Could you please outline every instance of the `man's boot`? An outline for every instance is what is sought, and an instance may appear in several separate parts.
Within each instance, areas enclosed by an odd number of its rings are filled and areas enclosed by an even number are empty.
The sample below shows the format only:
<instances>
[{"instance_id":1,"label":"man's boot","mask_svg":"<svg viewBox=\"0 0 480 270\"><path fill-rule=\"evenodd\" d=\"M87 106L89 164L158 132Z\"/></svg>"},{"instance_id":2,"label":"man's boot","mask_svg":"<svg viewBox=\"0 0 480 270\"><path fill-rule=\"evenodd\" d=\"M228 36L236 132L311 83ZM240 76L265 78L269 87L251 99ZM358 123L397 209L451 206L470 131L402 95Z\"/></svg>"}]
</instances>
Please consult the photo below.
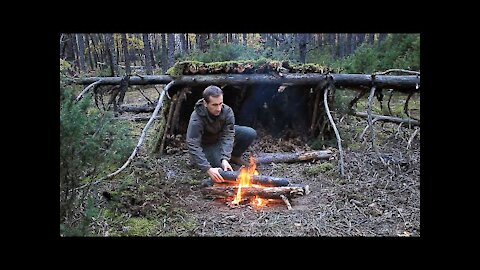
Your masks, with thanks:
<instances>
[{"instance_id":1,"label":"man's boot","mask_svg":"<svg viewBox=\"0 0 480 270\"><path fill-rule=\"evenodd\" d=\"M207 179L203 179L200 185L201 188L208 187L210 187L214 185L214 183L212 179L210 178L205 178Z\"/></svg>"},{"instance_id":2,"label":"man's boot","mask_svg":"<svg viewBox=\"0 0 480 270\"><path fill-rule=\"evenodd\" d=\"M248 164L240 157L232 156L230 160L230 162L231 162L238 165L242 166L246 166Z\"/></svg>"}]
</instances>

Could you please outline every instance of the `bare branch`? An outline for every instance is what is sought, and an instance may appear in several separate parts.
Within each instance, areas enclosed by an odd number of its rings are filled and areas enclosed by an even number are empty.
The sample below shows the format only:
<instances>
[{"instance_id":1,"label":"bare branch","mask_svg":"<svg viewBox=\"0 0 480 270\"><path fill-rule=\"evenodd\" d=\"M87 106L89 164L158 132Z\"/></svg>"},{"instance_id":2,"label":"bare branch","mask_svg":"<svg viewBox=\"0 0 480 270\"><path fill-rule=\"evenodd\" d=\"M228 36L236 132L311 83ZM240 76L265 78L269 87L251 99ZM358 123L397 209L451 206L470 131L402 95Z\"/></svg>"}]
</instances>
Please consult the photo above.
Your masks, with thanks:
<instances>
[{"instance_id":1,"label":"bare branch","mask_svg":"<svg viewBox=\"0 0 480 270\"><path fill-rule=\"evenodd\" d=\"M367 116L368 121L368 125L370 128L372 136L371 140L372 142L372 146L375 152L378 156L384 165L386 165L386 163L385 161L380 154L376 146L375 141L375 133L373 124L372 119L372 99L375 93L376 88L375 84L374 86L372 86L368 100L367 107L367 112L368 118Z\"/></svg>"},{"instance_id":2,"label":"bare branch","mask_svg":"<svg viewBox=\"0 0 480 270\"><path fill-rule=\"evenodd\" d=\"M417 134L420 130L420 128L416 128L415 130L409 139L407 145L407 149L409 149L412 141L413 141L413 139Z\"/></svg>"},{"instance_id":3,"label":"bare branch","mask_svg":"<svg viewBox=\"0 0 480 270\"><path fill-rule=\"evenodd\" d=\"M412 93L409 93L405 102L404 108L404 112L408 117L413 119L418 120L418 119L411 117L408 112L408 104L411 97L414 93L415 92L410 92Z\"/></svg>"},{"instance_id":4,"label":"bare branch","mask_svg":"<svg viewBox=\"0 0 480 270\"><path fill-rule=\"evenodd\" d=\"M420 72L416 71L407 70L403 69L389 69L383 72L377 72L373 74L376 75L383 75L394 72L400 72L410 74L420 75Z\"/></svg>"},{"instance_id":5,"label":"bare branch","mask_svg":"<svg viewBox=\"0 0 480 270\"><path fill-rule=\"evenodd\" d=\"M331 124L334 130L336 137L338 145L340 157L340 171L342 176L344 176L344 169L343 154L341 142L341 139L337 128L330 113L330 111L327 102L328 91L332 86L333 88L333 84L329 84L331 85L325 89L324 94L324 100L325 110L327 114Z\"/></svg>"},{"instance_id":6,"label":"bare branch","mask_svg":"<svg viewBox=\"0 0 480 270\"><path fill-rule=\"evenodd\" d=\"M79 94L75 100L75 102L77 102L82 98L84 94L88 92L89 90L93 88L93 90L96 86L97 85L102 83L102 82L101 78L100 80L96 81L93 83L89 85Z\"/></svg>"},{"instance_id":7,"label":"bare branch","mask_svg":"<svg viewBox=\"0 0 480 270\"><path fill-rule=\"evenodd\" d=\"M140 148L140 147L144 140L148 129L158 113L158 112L162 106L163 102L163 99L167 90L175 83L175 81L171 81L164 89L158 100L158 102L154 112L153 113L150 119L142 131L142 133L138 142L132 153L125 163L119 169L112 173L106 176L101 178L93 183L89 183L77 188L77 189L81 189L87 186L90 186L98 183L104 180L109 179L113 177L119 173L128 166L136 155Z\"/></svg>"}]
</instances>

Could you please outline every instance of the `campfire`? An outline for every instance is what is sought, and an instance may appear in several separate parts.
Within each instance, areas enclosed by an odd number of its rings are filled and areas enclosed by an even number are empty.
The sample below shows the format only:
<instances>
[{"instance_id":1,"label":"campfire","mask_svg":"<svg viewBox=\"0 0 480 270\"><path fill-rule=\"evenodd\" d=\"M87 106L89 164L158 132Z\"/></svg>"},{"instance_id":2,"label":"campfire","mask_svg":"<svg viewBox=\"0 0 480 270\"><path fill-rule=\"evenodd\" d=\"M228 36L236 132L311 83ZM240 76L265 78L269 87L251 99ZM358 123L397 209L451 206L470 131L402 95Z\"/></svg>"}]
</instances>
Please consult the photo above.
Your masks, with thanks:
<instances>
[{"instance_id":1,"label":"campfire","mask_svg":"<svg viewBox=\"0 0 480 270\"><path fill-rule=\"evenodd\" d=\"M296 197L305 195L309 193L309 185L292 184L289 179L262 175L256 170L256 163L254 158L250 157L248 166L242 166L239 171L223 171L221 174L225 181L224 183L215 183L214 186L206 187L202 190L203 195L208 198L219 199L225 200L230 207L238 207L244 205L250 205L256 208L261 208L271 204L283 202L290 211L292 208L289 200Z\"/></svg>"}]
</instances>

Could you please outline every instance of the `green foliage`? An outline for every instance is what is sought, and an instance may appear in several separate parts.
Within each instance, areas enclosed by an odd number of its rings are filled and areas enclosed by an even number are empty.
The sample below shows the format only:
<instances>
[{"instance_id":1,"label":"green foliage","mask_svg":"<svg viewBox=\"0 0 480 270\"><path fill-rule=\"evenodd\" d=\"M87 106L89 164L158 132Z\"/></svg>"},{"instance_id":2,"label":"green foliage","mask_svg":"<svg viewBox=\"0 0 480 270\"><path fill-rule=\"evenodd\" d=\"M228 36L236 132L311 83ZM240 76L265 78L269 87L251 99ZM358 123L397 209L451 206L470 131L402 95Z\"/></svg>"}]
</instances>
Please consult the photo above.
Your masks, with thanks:
<instances>
[{"instance_id":1,"label":"green foliage","mask_svg":"<svg viewBox=\"0 0 480 270\"><path fill-rule=\"evenodd\" d=\"M244 46L241 44L233 44L217 43L213 40L208 40L209 48L207 52L202 52L198 50L193 50L187 55L180 57L179 61L198 61L207 63L210 62L215 62L232 61L237 60L242 61L264 58L281 61L289 58L288 53L278 50L276 50L272 47L263 48L258 46Z\"/></svg>"},{"instance_id":2,"label":"green foliage","mask_svg":"<svg viewBox=\"0 0 480 270\"><path fill-rule=\"evenodd\" d=\"M379 57L379 52L370 45L364 43L356 50L354 54L342 60L339 60L337 64L341 65L346 73L360 73L369 74L377 71L381 61Z\"/></svg>"},{"instance_id":3,"label":"green foliage","mask_svg":"<svg viewBox=\"0 0 480 270\"><path fill-rule=\"evenodd\" d=\"M329 46L325 46L319 49L313 50L312 50L306 54L306 62L309 63L316 63L320 64L324 66L329 65L334 62L331 53L331 47Z\"/></svg>"},{"instance_id":4,"label":"green foliage","mask_svg":"<svg viewBox=\"0 0 480 270\"><path fill-rule=\"evenodd\" d=\"M153 220L149 220L145 218L130 218L127 223L127 230L126 235L131 236L152 236L156 229L158 222Z\"/></svg>"},{"instance_id":5,"label":"green foliage","mask_svg":"<svg viewBox=\"0 0 480 270\"><path fill-rule=\"evenodd\" d=\"M307 54L307 62L318 63L325 65L330 66L335 70L340 70L344 73L350 73L369 74L374 72L397 68L399 69L420 70L420 34L388 34L387 37L379 47L377 43L372 44L364 43L355 50L354 54L348 56L342 59L334 60L331 55L331 46L326 46L318 50L313 50Z\"/></svg>"},{"instance_id":6,"label":"green foliage","mask_svg":"<svg viewBox=\"0 0 480 270\"><path fill-rule=\"evenodd\" d=\"M325 163L317 164L307 168L304 171L304 173L308 176L316 175L320 173L324 173L333 169L334 169L334 165L330 163L326 162Z\"/></svg>"},{"instance_id":7,"label":"green foliage","mask_svg":"<svg viewBox=\"0 0 480 270\"><path fill-rule=\"evenodd\" d=\"M405 69L414 70L420 70L420 34L389 34L385 40L381 45L379 51L379 57L381 60L379 63L380 70L383 70L393 68Z\"/></svg>"},{"instance_id":8,"label":"green foliage","mask_svg":"<svg viewBox=\"0 0 480 270\"><path fill-rule=\"evenodd\" d=\"M313 149L316 150L320 150L325 149L329 147L335 147L335 149L338 145L335 137L333 137L329 139L323 138L324 137L320 135L316 137L310 140L309 140L307 144Z\"/></svg>"},{"instance_id":9,"label":"green foliage","mask_svg":"<svg viewBox=\"0 0 480 270\"><path fill-rule=\"evenodd\" d=\"M107 112L103 114L91 109L91 96L88 95L78 102L74 100L76 90L72 87L64 85L64 78L61 72L60 79L60 193L60 204L61 208L60 215L61 223L68 216L69 212L75 208L74 203L80 204L83 202L76 202L78 193L72 190L77 187L82 183L82 179L94 179L109 172L103 171L113 164L117 165L126 160L133 148L134 144L130 137L128 137L128 130L126 126L119 122L111 122L112 112Z\"/></svg>"},{"instance_id":10,"label":"green foliage","mask_svg":"<svg viewBox=\"0 0 480 270\"><path fill-rule=\"evenodd\" d=\"M94 202L92 197L90 196L86 202L84 214L80 221L73 226L67 226L61 222L60 227L60 232L62 236L84 236L88 235L89 225L91 221L99 216L99 209L94 206Z\"/></svg>"}]
</instances>

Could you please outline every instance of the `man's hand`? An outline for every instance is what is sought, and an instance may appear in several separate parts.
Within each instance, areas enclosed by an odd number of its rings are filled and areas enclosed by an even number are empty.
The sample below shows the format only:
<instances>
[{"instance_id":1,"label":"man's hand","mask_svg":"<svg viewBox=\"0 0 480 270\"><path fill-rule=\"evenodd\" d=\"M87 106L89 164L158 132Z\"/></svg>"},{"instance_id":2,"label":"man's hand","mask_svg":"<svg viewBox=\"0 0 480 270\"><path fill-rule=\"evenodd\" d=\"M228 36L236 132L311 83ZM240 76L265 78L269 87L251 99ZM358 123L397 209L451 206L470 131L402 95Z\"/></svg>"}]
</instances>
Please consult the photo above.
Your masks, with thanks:
<instances>
[{"instance_id":1,"label":"man's hand","mask_svg":"<svg viewBox=\"0 0 480 270\"><path fill-rule=\"evenodd\" d=\"M227 160L223 159L222 162L222 164L221 164L224 171L230 170L233 171L232 167L231 166Z\"/></svg>"},{"instance_id":2,"label":"man's hand","mask_svg":"<svg viewBox=\"0 0 480 270\"><path fill-rule=\"evenodd\" d=\"M213 181L217 183L221 183L225 181L224 180L222 176L220 174L219 170L221 170L221 168L211 168L209 169L208 169L207 173Z\"/></svg>"}]
</instances>

